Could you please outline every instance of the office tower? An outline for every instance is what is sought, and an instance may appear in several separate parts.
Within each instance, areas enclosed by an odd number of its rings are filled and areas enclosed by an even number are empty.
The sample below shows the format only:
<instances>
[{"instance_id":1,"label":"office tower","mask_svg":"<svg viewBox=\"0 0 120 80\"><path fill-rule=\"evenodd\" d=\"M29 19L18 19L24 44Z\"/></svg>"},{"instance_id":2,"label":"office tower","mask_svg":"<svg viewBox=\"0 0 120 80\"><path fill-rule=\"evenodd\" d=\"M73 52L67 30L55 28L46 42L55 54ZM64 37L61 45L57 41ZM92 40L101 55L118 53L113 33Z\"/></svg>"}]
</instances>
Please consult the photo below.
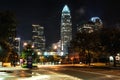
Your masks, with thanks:
<instances>
[{"instance_id":1,"label":"office tower","mask_svg":"<svg viewBox=\"0 0 120 80\"><path fill-rule=\"evenodd\" d=\"M98 17L93 17L92 16L91 21L94 22L96 27L94 28L98 29L103 28L103 24L101 19Z\"/></svg>"},{"instance_id":2,"label":"office tower","mask_svg":"<svg viewBox=\"0 0 120 80\"><path fill-rule=\"evenodd\" d=\"M20 55L20 51L21 43L21 39L18 37L17 36L14 40L14 44L13 42L14 46L14 50L17 54L18 52L18 55Z\"/></svg>"},{"instance_id":3,"label":"office tower","mask_svg":"<svg viewBox=\"0 0 120 80\"><path fill-rule=\"evenodd\" d=\"M39 25L34 24L32 25L33 31L32 30L33 34L32 38L33 42L34 48L36 51L41 51L41 52L45 50L45 40L44 31L44 27Z\"/></svg>"},{"instance_id":4,"label":"office tower","mask_svg":"<svg viewBox=\"0 0 120 80\"><path fill-rule=\"evenodd\" d=\"M96 30L101 30L99 29L103 28L103 24L100 18L98 17L93 17L89 20L91 21L88 21L84 23L83 23L77 27L77 31L80 32L85 32L90 33Z\"/></svg>"},{"instance_id":5,"label":"office tower","mask_svg":"<svg viewBox=\"0 0 120 80\"><path fill-rule=\"evenodd\" d=\"M71 18L70 11L67 5L65 5L62 11L61 20L61 51L63 52L62 55L63 55L67 54L67 48L71 39L72 39L72 27Z\"/></svg>"},{"instance_id":6,"label":"office tower","mask_svg":"<svg viewBox=\"0 0 120 80\"><path fill-rule=\"evenodd\" d=\"M77 32L81 32L82 33L83 32L90 33L94 31L94 27L95 25L92 21L88 21L88 22L83 23L77 27Z\"/></svg>"}]
</instances>

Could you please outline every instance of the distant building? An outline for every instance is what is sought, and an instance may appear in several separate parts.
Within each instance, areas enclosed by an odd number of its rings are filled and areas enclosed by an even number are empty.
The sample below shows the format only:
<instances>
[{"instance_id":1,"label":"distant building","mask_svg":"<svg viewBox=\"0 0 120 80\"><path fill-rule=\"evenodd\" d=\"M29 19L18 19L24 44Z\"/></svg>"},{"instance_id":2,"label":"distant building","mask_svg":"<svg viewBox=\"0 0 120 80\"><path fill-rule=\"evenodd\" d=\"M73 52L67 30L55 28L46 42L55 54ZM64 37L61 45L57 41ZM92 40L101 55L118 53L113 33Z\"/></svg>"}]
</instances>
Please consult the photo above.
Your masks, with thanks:
<instances>
[{"instance_id":1,"label":"distant building","mask_svg":"<svg viewBox=\"0 0 120 80\"><path fill-rule=\"evenodd\" d=\"M21 39L18 37L17 36L14 40L14 44L13 42L14 46L14 51L19 55L20 55L21 45Z\"/></svg>"},{"instance_id":2,"label":"distant building","mask_svg":"<svg viewBox=\"0 0 120 80\"><path fill-rule=\"evenodd\" d=\"M83 23L78 26L77 29L78 32L86 32L90 33L96 30L98 30L102 28L103 28L103 24L100 18L98 17L93 17L89 20L91 21L85 22Z\"/></svg>"},{"instance_id":3,"label":"distant building","mask_svg":"<svg viewBox=\"0 0 120 80\"><path fill-rule=\"evenodd\" d=\"M64 55L68 53L67 50L67 46L68 46L70 41L72 38L72 27L71 18L70 11L67 5L65 5L62 11L61 20L61 51L63 52L63 56Z\"/></svg>"},{"instance_id":4,"label":"distant building","mask_svg":"<svg viewBox=\"0 0 120 80\"><path fill-rule=\"evenodd\" d=\"M44 27L39 25L34 24L32 25L33 31L32 32L33 34L32 39L34 47L35 50L38 51L44 51L45 49L45 40L44 31Z\"/></svg>"},{"instance_id":5,"label":"distant building","mask_svg":"<svg viewBox=\"0 0 120 80\"><path fill-rule=\"evenodd\" d=\"M16 37L16 27L11 27L9 30L9 35L8 39L10 44L13 45L14 40Z\"/></svg>"},{"instance_id":6,"label":"distant building","mask_svg":"<svg viewBox=\"0 0 120 80\"><path fill-rule=\"evenodd\" d=\"M103 28L103 24L102 20L98 17L92 17L91 20L94 24L95 23L96 28L98 29Z\"/></svg>"},{"instance_id":7,"label":"distant building","mask_svg":"<svg viewBox=\"0 0 120 80\"><path fill-rule=\"evenodd\" d=\"M93 29L95 25L94 24L93 22L87 22L83 24L78 27L77 26L77 31L83 33L81 32L85 32L90 33L94 31L94 29Z\"/></svg>"},{"instance_id":8,"label":"distant building","mask_svg":"<svg viewBox=\"0 0 120 80\"><path fill-rule=\"evenodd\" d=\"M12 24L10 25L8 26L10 27L6 28L7 34L8 35L7 38L6 38L11 48L14 50L16 49L15 46L17 46L13 43L15 43L15 39L17 35L16 26L15 24ZM14 26L10 26L12 25ZM4 34L4 33L3 32L3 34ZM15 52L16 52L16 51L15 50Z\"/></svg>"},{"instance_id":9,"label":"distant building","mask_svg":"<svg viewBox=\"0 0 120 80\"><path fill-rule=\"evenodd\" d=\"M12 47L14 47L13 43L15 38L16 38L16 34L17 36L16 32L16 28L17 24L16 23L16 19L14 13L10 11L2 11L4 12L0 12L0 29L1 27L0 32L0 39L7 41L10 45Z\"/></svg>"}]
</instances>

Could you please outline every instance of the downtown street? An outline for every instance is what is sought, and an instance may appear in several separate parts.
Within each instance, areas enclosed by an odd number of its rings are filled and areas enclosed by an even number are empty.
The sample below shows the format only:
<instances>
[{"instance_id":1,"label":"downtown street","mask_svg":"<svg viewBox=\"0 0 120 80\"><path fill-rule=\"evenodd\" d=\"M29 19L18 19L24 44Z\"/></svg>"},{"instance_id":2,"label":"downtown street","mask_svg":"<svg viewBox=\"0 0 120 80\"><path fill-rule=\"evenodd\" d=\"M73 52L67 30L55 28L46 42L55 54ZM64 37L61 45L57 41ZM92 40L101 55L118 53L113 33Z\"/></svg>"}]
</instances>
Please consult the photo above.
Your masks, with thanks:
<instances>
[{"instance_id":1,"label":"downtown street","mask_svg":"<svg viewBox=\"0 0 120 80\"><path fill-rule=\"evenodd\" d=\"M112 68L104 67L94 67L82 66L66 65L42 65L38 67L39 68L31 69L20 68L13 67L13 69L11 68L7 70L8 69L1 69L0 76L0 80L120 80L120 73L119 75L120 70L118 68L117 70Z\"/></svg>"}]
</instances>

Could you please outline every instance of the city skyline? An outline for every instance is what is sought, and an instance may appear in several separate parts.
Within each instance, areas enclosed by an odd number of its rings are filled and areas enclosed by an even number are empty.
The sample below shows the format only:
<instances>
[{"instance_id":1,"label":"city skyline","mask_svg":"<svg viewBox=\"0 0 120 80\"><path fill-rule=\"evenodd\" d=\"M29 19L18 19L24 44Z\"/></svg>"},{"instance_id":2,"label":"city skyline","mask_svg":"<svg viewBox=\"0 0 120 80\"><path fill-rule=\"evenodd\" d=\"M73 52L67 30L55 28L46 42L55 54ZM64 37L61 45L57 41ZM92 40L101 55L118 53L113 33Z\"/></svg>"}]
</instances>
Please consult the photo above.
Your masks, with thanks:
<instances>
[{"instance_id":1,"label":"city skyline","mask_svg":"<svg viewBox=\"0 0 120 80\"><path fill-rule=\"evenodd\" d=\"M29 2L27 1L19 1L13 0L11 1L7 0L3 0L5 1L1 1L0 6L0 11L5 10L11 10L15 12L17 19L18 24L17 29L18 33L18 37L21 37L22 40L28 40L32 38L32 24L39 24L45 27L45 33L47 45L49 45L55 42L59 41L60 37L60 26L61 16L61 12L65 4L67 4L71 11L72 21L74 30L74 32L76 28L76 24L80 22L82 20L86 20L90 19L90 17L98 16L99 17L102 19L104 25L112 25L118 23L119 23L120 18L119 11L119 2L111 0L108 2L109 1L99 0L92 0L90 1L86 0L82 1L76 0L77 1L71 0L60 0L62 1L54 0L49 1L47 0L37 0L35 1L29 0Z\"/></svg>"}]
</instances>

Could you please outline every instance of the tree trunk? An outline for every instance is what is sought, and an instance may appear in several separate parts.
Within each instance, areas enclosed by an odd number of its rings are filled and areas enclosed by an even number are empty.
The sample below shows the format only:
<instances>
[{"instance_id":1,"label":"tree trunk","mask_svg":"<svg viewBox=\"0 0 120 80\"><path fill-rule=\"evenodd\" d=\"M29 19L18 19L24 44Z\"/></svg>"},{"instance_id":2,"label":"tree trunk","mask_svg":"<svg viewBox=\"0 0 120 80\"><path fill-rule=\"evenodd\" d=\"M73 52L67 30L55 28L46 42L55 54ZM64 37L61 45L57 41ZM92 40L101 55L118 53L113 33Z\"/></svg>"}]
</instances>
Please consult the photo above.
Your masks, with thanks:
<instances>
[{"instance_id":1,"label":"tree trunk","mask_svg":"<svg viewBox=\"0 0 120 80\"><path fill-rule=\"evenodd\" d=\"M88 51L88 63L90 67L91 59L91 58L89 50Z\"/></svg>"},{"instance_id":2,"label":"tree trunk","mask_svg":"<svg viewBox=\"0 0 120 80\"><path fill-rule=\"evenodd\" d=\"M114 57L114 62L113 66L116 67L116 60L114 55L113 59Z\"/></svg>"}]
</instances>

